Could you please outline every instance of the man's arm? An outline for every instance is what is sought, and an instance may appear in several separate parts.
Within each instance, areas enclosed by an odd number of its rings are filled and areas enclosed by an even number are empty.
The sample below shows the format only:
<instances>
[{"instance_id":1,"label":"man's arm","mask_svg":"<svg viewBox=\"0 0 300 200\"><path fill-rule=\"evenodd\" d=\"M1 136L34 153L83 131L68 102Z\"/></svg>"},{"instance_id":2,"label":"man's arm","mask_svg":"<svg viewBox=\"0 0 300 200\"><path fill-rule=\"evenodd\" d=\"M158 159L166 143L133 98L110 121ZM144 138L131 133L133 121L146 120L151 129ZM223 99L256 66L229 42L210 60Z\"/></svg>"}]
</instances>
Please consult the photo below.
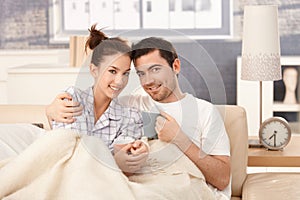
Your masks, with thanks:
<instances>
[{"instance_id":1,"label":"man's arm","mask_svg":"<svg viewBox=\"0 0 300 200\"><path fill-rule=\"evenodd\" d=\"M47 105L46 110L46 115L51 128L52 123L51 122L53 121L67 123L72 123L76 120L75 119L74 117L82 115L83 107L79 102L74 102L71 95L67 93L64 93L57 95L51 104Z\"/></svg>"},{"instance_id":2,"label":"man's arm","mask_svg":"<svg viewBox=\"0 0 300 200\"><path fill-rule=\"evenodd\" d=\"M230 170L231 172L230 163L230 156L219 156L207 155L196 145L191 141L185 133L183 133L179 126L174 118L165 113L161 113L164 117L158 117L156 124L156 130L158 134L158 138L163 141L172 143L178 146L178 147L201 171L205 177L207 182L215 187L220 190L224 190L228 185L230 181Z\"/></svg>"},{"instance_id":3,"label":"man's arm","mask_svg":"<svg viewBox=\"0 0 300 200\"><path fill-rule=\"evenodd\" d=\"M206 181L215 187L220 190L224 190L228 185L230 181L230 173L231 169L230 164L230 158L231 157L227 156L205 155L198 146L193 143L184 133L179 133L178 136L174 139L173 143L177 145L185 154L190 160L194 162L204 175L206 179Z\"/></svg>"},{"instance_id":4,"label":"man's arm","mask_svg":"<svg viewBox=\"0 0 300 200\"><path fill-rule=\"evenodd\" d=\"M52 103L46 106L46 114L50 127L52 126L52 121L67 123L72 123L76 120L75 117L81 115L83 110L83 106L78 102L73 101L72 96L69 94L65 92L65 93L58 94L52 102ZM128 106L132 106L132 101L135 99L132 99L130 95L126 96L123 96L119 98L119 102L123 105Z\"/></svg>"}]
</instances>

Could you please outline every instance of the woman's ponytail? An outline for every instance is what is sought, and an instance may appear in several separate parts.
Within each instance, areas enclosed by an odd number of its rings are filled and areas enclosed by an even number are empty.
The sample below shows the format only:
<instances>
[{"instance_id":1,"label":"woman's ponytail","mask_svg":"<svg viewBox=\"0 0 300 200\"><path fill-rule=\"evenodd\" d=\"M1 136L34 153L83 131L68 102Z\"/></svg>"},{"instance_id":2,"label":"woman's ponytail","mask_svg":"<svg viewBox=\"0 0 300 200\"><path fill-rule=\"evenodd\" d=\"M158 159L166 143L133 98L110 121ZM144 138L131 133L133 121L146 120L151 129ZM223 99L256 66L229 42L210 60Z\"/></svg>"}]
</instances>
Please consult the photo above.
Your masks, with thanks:
<instances>
[{"instance_id":1,"label":"woman's ponytail","mask_svg":"<svg viewBox=\"0 0 300 200\"><path fill-rule=\"evenodd\" d=\"M130 58L131 54L131 48L126 40L124 40L118 37L114 37L110 38L105 35L101 30L97 30L96 28L96 24L93 24L89 30L90 34L85 46L85 50L86 52L88 48L94 51L92 53L91 63L95 65L96 66L100 66L101 62L103 61L105 56L109 56L119 54L125 54L129 56Z\"/></svg>"},{"instance_id":2,"label":"woman's ponytail","mask_svg":"<svg viewBox=\"0 0 300 200\"><path fill-rule=\"evenodd\" d=\"M95 24L93 25L92 25L90 29L88 29L90 33L89 37L85 45L85 50L86 52L88 47L89 48L92 50L96 48L95 47L99 45L103 40L108 39L108 37L101 31L96 29L96 24Z\"/></svg>"}]
</instances>

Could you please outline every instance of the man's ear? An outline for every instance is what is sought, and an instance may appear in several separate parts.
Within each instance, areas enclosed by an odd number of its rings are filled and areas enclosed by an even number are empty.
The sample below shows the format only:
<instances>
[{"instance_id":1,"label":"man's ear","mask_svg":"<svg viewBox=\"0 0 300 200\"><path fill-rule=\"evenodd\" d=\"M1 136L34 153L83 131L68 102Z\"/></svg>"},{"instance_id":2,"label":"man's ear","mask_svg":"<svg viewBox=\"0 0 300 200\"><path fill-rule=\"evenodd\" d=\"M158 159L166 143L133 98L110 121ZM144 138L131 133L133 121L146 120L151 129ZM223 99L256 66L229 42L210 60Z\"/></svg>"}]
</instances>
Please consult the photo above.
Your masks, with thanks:
<instances>
[{"instance_id":1,"label":"man's ear","mask_svg":"<svg viewBox=\"0 0 300 200\"><path fill-rule=\"evenodd\" d=\"M179 74L181 69L181 64L179 59L177 58L176 58L173 63L172 65L173 71L177 74Z\"/></svg>"},{"instance_id":2,"label":"man's ear","mask_svg":"<svg viewBox=\"0 0 300 200\"><path fill-rule=\"evenodd\" d=\"M95 78L97 78L99 73L99 68L93 64L91 63L89 67L90 67L90 71L91 75Z\"/></svg>"}]
</instances>

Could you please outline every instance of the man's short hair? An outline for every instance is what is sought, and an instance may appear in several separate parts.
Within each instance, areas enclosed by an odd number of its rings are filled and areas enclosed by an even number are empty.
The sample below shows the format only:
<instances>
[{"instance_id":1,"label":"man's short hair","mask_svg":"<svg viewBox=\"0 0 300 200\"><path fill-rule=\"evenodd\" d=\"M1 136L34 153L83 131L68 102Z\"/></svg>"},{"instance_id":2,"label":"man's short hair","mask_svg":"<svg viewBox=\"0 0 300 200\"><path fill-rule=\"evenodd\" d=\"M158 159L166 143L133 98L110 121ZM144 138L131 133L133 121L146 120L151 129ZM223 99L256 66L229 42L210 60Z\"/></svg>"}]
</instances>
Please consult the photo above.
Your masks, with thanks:
<instances>
[{"instance_id":1,"label":"man's short hair","mask_svg":"<svg viewBox=\"0 0 300 200\"><path fill-rule=\"evenodd\" d=\"M154 37L150 37L142 40L132 46L132 57L133 61L134 61L142 56L150 53L156 50L159 50L160 56L166 60L172 69L172 65L174 61L178 56L176 50L172 44L168 41L161 38Z\"/></svg>"}]
</instances>

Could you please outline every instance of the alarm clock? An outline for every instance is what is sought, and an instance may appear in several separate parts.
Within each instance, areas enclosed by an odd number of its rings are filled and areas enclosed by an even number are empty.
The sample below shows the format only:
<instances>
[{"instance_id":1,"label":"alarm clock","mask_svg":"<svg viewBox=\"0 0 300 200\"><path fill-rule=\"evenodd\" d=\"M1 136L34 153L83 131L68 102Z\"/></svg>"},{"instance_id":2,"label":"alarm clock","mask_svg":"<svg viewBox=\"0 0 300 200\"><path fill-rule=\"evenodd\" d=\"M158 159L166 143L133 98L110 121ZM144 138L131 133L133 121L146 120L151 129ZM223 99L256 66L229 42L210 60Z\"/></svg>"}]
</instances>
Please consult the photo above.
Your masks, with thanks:
<instances>
[{"instance_id":1,"label":"alarm clock","mask_svg":"<svg viewBox=\"0 0 300 200\"><path fill-rule=\"evenodd\" d=\"M280 150L284 148L289 142L291 138L291 129L288 123L284 118L280 117L271 117L263 122L259 130L259 139L261 144L265 147L270 150Z\"/></svg>"}]
</instances>

